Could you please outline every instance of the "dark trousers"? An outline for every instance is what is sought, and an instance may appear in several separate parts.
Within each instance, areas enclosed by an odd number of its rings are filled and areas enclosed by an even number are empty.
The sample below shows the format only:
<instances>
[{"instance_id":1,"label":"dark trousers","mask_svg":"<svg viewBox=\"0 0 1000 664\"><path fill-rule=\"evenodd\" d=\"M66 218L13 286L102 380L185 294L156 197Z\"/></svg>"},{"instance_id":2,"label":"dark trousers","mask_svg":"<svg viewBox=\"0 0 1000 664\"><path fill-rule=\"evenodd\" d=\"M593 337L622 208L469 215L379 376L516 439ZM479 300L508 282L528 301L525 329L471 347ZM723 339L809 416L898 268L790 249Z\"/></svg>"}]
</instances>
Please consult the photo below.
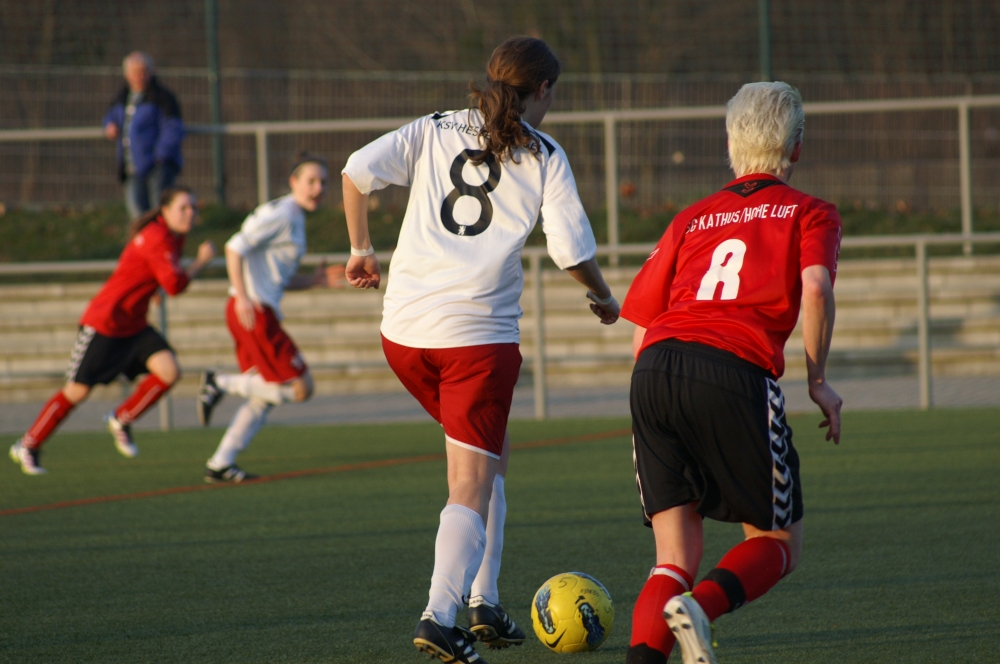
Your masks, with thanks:
<instances>
[{"instance_id":1,"label":"dark trousers","mask_svg":"<svg viewBox=\"0 0 1000 664\"><path fill-rule=\"evenodd\" d=\"M172 162L160 162L144 176L139 176L135 174L128 175L124 183L124 191L125 201L130 220L135 219L153 207L158 205L163 190L172 186L179 171L177 165Z\"/></svg>"}]
</instances>

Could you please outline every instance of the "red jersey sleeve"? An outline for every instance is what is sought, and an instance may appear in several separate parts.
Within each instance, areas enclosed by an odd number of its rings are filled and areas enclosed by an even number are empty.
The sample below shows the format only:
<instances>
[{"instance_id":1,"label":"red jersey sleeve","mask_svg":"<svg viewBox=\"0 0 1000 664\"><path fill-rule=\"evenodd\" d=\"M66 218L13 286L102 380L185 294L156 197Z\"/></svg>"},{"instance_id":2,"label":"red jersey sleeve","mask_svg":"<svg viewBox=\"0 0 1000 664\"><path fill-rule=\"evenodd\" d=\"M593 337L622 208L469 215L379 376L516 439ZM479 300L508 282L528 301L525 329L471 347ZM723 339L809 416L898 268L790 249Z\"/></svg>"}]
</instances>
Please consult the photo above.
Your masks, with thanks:
<instances>
[{"instance_id":1,"label":"red jersey sleeve","mask_svg":"<svg viewBox=\"0 0 1000 664\"><path fill-rule=\"evenodd\" d=\"M654 320L668 308L671 288L676 272L677 255L686 225L675 218L633 281L626 296L621 312L621 316L641 327L648 328Z\"/></svg>"},{"instance_id":2,"label":"red jersey sleeve","mask_svg":"<svg viewBox=\"0 0 1000 664\"><path fill-rule=\"evenodd\" d=\"M179 263L180 249L179 244L173 241L169 232L153 241L144 243L142 252L149 268L153 274L158 284L171 296L176 295L184 291L190 282L190 279Z\"/></svg>"},{"instance_id":3,"label":"red jersey sleeve","mask_svg":"<svg viewBox=\"0 0 1000 664\"><path fill-rule=\"evenodd\" d=\"M842 222L834 205L818 200L816 205L806 212L801 221L800 265L799 272L813 265L823 265L829 270L832 284L835 280L842 234Z\"/></svg>"}]
</instances>

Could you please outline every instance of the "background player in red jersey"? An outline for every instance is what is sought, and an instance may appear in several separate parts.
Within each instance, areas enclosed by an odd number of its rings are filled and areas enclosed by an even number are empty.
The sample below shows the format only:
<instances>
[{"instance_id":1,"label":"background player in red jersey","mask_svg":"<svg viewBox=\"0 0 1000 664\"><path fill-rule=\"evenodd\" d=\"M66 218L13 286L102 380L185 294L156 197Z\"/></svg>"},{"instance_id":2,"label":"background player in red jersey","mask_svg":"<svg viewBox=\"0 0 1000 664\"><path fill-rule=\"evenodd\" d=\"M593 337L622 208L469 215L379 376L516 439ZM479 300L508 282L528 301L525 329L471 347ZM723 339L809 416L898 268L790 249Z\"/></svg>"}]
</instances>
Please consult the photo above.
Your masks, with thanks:
<instances>
[{"instance_id":1,"label":"background player in red jersey","mask_svg":"<svg viewBox=\"0 0 1000 664\"><path fill-rule=\"evenodd\" d=\"M501 606L497 587L506 511L504 480L510 450L507 421L520 364L518 320L523 279L520 250L536 223L541 223L552 260L587 288L592 310L606 325L617 321L619 308L595 261L596 243L564 151L550 137L536 129L552 103L561 65L543 41L525 37L507 40L491 55L484 89L472 88L477 108L427 115L353 153L343 171L344 200L353 253L346 269L347 281L358 288L379 287L380 267L370 243L366 213L368 193L391 184L411 187L409 202L390 269L381 328L385 357L403 384L444 428L447 455L449 498L440 518L428 604L414 633L414 646L446 662L483 662L470 643L478 637L493 648L523 643L525 636ZM470 632L456 625L456 612L468 597Z\"/></svg>"},{"instance_id":2,"label":"background player in red jersey","mask_svg":"<svg viewBox=\"0 0 1000 664\"><path fill-rule=\"evenodd\" d=\"M163 337L148 325L147 318L149 301L159 287L171 295L180 294L198 272L215 257L215 249L211 242L203 242L198 249L196 259L185 269L181 267L180 260L185 235L191 230L196 214L195 199L190 189L177 187L163 191L159 206L133 222L129 240L112 275L89 304L80 321L80 328L72 354L65 387L46 403L32 427L10 448L10 455L26 474L36 475L47 472L39 464L40 447L59 424L89 393L95 384L107 384L123 373L130 380L143 373L149 374L122 404L106 416L106 423L119 452L130 459L139 453L132 439L130 425L170 389L180 375L174 352Z\"/></svg>"},{"instance_id":3,"label":"background player in red jersey","mask_svg":"<svg viewBox=\"0 0 1000 664\"><path fill-rule=\"evenodd\" d=\"M781 82L746 84L729 103L726 122L731 166L738 178L715 194L687 208L676 217L631 286L621 314L638 325L634 340L637 362L633 373L631 399L637 481L645 518L654 530L657 561L635 605L629 664L665 663L677 636L685 663L715 662L709 623L762 595L796 567L802 550L802 503L798 459L784 413L784 398L776 381L784 371L783 349L802 309L810 396L826 417L827 438L839 443L841 399L826 381L825 368L835 317L833 290L842 226L835 207L786 185L801 151L804 119L799 92ZM742 523L746 538L694 587L703 549L702 518Z\"/></svg>"}]
</instances>

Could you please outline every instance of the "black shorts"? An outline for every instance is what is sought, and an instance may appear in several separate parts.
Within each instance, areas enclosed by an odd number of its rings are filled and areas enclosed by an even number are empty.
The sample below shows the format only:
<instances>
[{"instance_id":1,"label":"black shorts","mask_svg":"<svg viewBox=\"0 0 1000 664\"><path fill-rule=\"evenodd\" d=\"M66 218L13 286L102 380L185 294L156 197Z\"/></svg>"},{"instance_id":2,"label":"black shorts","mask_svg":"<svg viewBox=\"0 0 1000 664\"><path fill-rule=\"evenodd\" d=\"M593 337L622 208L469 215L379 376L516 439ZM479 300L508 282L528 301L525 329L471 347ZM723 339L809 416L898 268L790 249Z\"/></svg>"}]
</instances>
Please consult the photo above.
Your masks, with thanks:
<instances>
[{"instance_id":1,"label":"black shorts","mask_svg":"<svg viewBox=\"0 0 1000 664\"><path fill-rule=\"evenodd\" d=\"M667 340L644 349L634 368L631 387L634 457L639 491L646 524L654 513L696 501L699 514L718 521L748 523L762 530L780 530L800 520L803 515L798 456L792 444L792 431L785 421L784 398L771 373L729 352L695 343Z\"/></svg>"},{"instance_id":2,"label":"black shorts","mask_svg":"<svg viewBox=\"0 0 1000 664\"><path fill-rule=\"evenodd\" d=\"M147 327L137 334L127 337L108 337L97 332L93 327L81 326L78 333L67 372L67 380L89 386L110 383L123 373L130 381L140 374L147 373L146 363L152 355L162 350L172 350L166 340L151 327Z\"/></svg>"}]
</instances>

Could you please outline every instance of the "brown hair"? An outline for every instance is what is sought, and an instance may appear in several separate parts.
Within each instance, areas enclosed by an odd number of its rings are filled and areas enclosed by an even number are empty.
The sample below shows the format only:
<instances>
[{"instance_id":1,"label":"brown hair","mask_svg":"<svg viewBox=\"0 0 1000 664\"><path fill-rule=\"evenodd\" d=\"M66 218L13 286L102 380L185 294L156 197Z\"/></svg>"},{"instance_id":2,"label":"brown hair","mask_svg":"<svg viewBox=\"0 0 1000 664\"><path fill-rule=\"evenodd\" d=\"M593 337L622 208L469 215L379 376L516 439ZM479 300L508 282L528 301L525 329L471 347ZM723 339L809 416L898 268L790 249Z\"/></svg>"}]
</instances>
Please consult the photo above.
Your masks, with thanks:
<instances>
[{"instance_id":1,"label":"brown hair","mask_svg":"<svg viewBox=\"0 0 1000 664\"><path fill-rule=\"evenodd\" d=\"M185 185L169 187L162 192L158 206L146 212L131 223L129 230L128 240L130 241L146 226L157 219L161 214L163 208L169 206L177 195L184 193L189 195L193 195L193 190Z\"/></svg>"},{"instance_id":2,"label":"brown hair","mask_svg":"<svg viewBox=\"0 0 1000 664\"><path fill-rule=\"evenodd\" d=\"M515 153L518 148L527 148L537 159L540 149L537 140L525 130L520 117L525 109L524 101L548 80L550 86L555 84L561 71L560 63L544 41L536 38L523 36L508 39L494 50L487 67L487 82L481 90L470 80L471 99L484 116L484 125L479 139L485 150L501 161L508 158L516 162Z\"/></svg>"},{"instance_id":3,"label":"brown hair","mask_svg":"<svg viewBox=\"0 0 1000 664\"><path fill-rule=\"evenodd\" d=\"M325 171L329 172L329 168L326 160L319 156L307 151L299 151L296 155L292 163L292 167L290 173L290 177L298 177L298 171L303 165L311 163L321 166Z\"/></svg>"}]
</instances>

